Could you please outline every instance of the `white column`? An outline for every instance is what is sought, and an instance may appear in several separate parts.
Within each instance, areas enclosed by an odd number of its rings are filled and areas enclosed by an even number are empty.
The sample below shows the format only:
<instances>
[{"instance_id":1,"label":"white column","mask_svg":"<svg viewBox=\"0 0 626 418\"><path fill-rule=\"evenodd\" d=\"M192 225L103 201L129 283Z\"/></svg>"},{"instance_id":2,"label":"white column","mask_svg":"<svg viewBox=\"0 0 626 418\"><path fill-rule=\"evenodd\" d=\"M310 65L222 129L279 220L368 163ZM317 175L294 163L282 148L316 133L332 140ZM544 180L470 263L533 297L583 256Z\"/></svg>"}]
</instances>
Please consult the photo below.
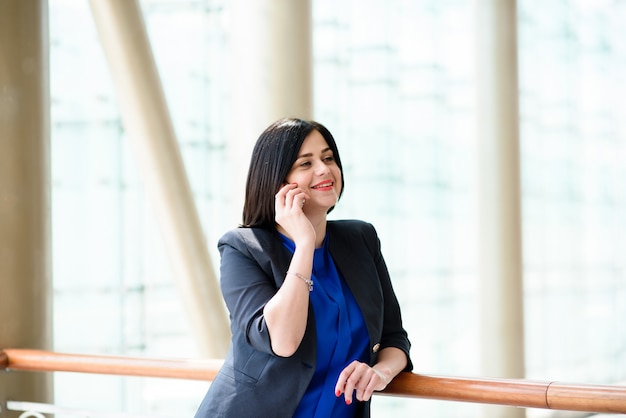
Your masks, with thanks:
<instances>
[{"instance_id":1,"label":"white column","mask_svg":"<svg viewBox=\"0 0 626 418\"><path fill-rule=\"evenodd\" d=\"M52 307L50 213L49 94L49 49L47 0L1 0L0 5L0 348L15 348L50 349L52 344ZM4 373L0 371L0 408L4 408L6 400L50 402L52 398L52 377L43 373ZM0 417L18 417L18 413L0 410Z\"/></svg>"},{"instance_id":2,"label":"white column","mask_svg":"<svg viewBox=\"0 0 626 418\"><path fill-rule=\"evenodd\" d=\"M521 378L525 375L522 264L519 132L518 113L517 23L516 0L476 0L477 72L477 86L479 178L479 235L481 291L481 321L482 369L485 376L498 377ZM496 406L485 406L485 417L524 417L525 410Z\"/></svg>"},{"instance_id":3,"label":"white column","mask_svg":"<svg viewBox=\"0 0 626 418\"><path fill-rule=\"evenodd\" d=\"M230 87L229 91L231 119L229 137L229 155L231 187L231 205L233 216L229 223L233 225L241 223L245 181L253 145L263 129L276 120L282 117L312 118L312 21L310 0L233 0L229 2L230 76Z\"/></svg>"},{"instance_id":4,"label":"white column","mask_svg":"<svg viewBox=\"0 0 626 418\"><path fill-rule=\"evenodd\" d=\"M143 182L154 207L182 299L182 304L187 311L193 335L197 338L201 352L209 357L224 357L230 340L228 319L184 166L167 106L139 4L136 0L91 0L90 5L111 70L124 123L135 151Z\"/></svg>"}]
</instances>

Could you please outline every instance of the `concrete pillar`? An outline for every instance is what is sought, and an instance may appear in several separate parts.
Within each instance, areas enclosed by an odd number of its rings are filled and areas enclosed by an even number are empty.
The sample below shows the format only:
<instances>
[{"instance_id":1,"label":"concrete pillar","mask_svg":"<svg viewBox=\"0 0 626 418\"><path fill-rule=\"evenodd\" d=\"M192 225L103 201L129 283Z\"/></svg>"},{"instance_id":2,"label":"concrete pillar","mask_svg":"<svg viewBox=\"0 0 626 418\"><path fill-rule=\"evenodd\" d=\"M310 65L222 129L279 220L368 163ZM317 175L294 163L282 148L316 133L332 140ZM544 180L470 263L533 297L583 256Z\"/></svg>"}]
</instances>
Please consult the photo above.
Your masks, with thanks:
<instances>
[{"instance_id":1,"label":"concrete pillar","mask_svg":"<svg viewBox=\"0 0 626 418\"><path fill-rule=\"evenodd\" d=\"M0 347L50 349L52 340L50 205L49 121L48 11L46 0L1 0L0 5ZM0 416L17 418L18 414L4 410L7 400L50 402L52 395L52 379L43 373L0 372Z\"/></svg>"},{"instance_id":2,"label":"concrete pillar","mask_svg":"<svg viewBox=\"0 0 626 418\"><path fill-rule=\"evenodd\" d=\"M137 0L91 0L90 5L111 71L124 124L135 152L141 176L156 214L164 242L170 256L173 273L180 291L183 306L187 311L193 335L197 340L200 352L207 357L221 358L225 356L230 340L230 331L228 319L203 232L165 99L140 7Z\"/></svg>"},{"instance_id":3,"label":"concrete pillar","mask_svg":"<svg viewBox=\"0 0 626 418\"><path fill-rule=\"evenodd\" d=\"M312 70L312 21L310 0L233 0L229 2L230 74L230 113L232 117L229 135L231 198L232 218L228 224L235 225L240 223L243 206L245 181L253 145L263 129L280 117L298 117L308 119L313 117Z\"/></svg>"},{"instance_id":4,"label":"concrete pillar","mask_svg":"<svg viewBox=\"0 0 626 418\"><path fill-rule=\"evenodd\" d=\"M522 264L520 176L518 105L517 30L516 0L476 0L477 80L479 195L479 241L481 290L482 360L483 375L494 377L521 378L525 375ZM485 417L524 417L525 410L496 406L485 406Z\"/></svg>"}]
</instances>

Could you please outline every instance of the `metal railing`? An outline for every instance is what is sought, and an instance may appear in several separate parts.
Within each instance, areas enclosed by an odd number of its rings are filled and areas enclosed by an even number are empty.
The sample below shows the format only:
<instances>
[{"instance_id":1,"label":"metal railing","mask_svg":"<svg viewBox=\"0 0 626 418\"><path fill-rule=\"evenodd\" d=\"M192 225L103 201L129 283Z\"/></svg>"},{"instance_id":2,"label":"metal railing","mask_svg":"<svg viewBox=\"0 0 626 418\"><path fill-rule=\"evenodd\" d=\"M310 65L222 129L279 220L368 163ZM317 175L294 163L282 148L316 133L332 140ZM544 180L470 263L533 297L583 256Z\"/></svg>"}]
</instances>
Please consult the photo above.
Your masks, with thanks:
<instances>
[{"instance_id":1,"label":"metal railing","mask_svg":"<svg viewBox=\"0 0 626 418\"><path fill-rule=\"evenodd\" d=\"M404 397L503 405L521 407L600 413L626 413L626 386L574 384L551 382L533 381L521 379L497 379L437 376L412 373L401 373L388 386L384 391L376 394ZM223 360L182 360L57 353L48 351L23 349L5 349L0 352L0 368L9 371L59 372L71 372L129 376L172 378L209 381L214 379Z\"/></svg>"}]
</instances>

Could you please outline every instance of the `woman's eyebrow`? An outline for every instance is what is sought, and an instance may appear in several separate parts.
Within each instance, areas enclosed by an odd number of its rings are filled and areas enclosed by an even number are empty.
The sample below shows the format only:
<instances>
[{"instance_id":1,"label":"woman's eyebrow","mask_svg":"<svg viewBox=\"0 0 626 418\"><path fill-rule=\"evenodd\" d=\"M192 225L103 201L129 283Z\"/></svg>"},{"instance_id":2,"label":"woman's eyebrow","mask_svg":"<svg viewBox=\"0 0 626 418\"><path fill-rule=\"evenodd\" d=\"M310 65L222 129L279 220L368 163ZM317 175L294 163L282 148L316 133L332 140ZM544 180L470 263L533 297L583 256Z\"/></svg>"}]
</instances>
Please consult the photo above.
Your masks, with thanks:
<instances>
[{"instance_id":1,"label":"woman's eyebrow","mask_svg":"<svg viewBox=\"0 0 626 418\"><path fill-rule=\"evenodd\" d=\"M297 157L297 159L313 157L313 153L305 153L307 154L302 154ZM330 151L332 152L332 151L329 146L321 151L321 154L323 154Z\"/></svg>"}]
</instances>

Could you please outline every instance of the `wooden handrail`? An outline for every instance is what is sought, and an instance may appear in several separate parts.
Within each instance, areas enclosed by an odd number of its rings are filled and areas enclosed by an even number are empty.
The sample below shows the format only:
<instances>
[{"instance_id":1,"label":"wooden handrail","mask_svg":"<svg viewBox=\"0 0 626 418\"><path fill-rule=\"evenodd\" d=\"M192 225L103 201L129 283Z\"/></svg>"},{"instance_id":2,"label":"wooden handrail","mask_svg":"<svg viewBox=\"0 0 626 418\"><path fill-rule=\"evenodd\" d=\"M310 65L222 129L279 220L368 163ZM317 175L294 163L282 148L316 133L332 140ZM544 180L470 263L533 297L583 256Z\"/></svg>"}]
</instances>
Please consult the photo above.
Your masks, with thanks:
<instances>
[{"instance_id":1,"label":"wooden handrail","mask_svg":"<svg viewBox=\"0 0 626 418\"><path fill-rule=\"evenodd\" d=\"M176 378L194 380L213 380L222 363L222 360L180 360L96 355L68 354L39 350L22 349L5 349L4 353L7 359L4 369L11 370L49 372L73 372L99 374L151 377Z\"/></svg>"},{"instance_id":2,"label":"wooden handrail","mask_svg":"<svg viewBox=\"0 0 626 418\"><path fill-rule=\"evenodd\" d=\"M522 407L602 413L626 413L626 386L590 385L532 381L520 379L493 379L437 376L412 373L400 373L381 394L393 396L504 405ZM175 378L194 380L214 380L223 360L180 360L58 353L47 351L23 349L6 349L0 352L0 368L10 371L71 372L116 375Z\"/></svg>"},{"instance_id":3,"label":"wooden handrail","mask_svg":"<svg viewBox=\"0 0 626 418\"><path fill-rule=\"evenodd\" d=\"M532 408L602 413L626 413L626 386L570 384L566 383L533 381L521 379L498 379L454 377L427 375L411 373L400 373L381 394L396 396L466 402L503 405Z\"/></svg>"}]
</instances>

